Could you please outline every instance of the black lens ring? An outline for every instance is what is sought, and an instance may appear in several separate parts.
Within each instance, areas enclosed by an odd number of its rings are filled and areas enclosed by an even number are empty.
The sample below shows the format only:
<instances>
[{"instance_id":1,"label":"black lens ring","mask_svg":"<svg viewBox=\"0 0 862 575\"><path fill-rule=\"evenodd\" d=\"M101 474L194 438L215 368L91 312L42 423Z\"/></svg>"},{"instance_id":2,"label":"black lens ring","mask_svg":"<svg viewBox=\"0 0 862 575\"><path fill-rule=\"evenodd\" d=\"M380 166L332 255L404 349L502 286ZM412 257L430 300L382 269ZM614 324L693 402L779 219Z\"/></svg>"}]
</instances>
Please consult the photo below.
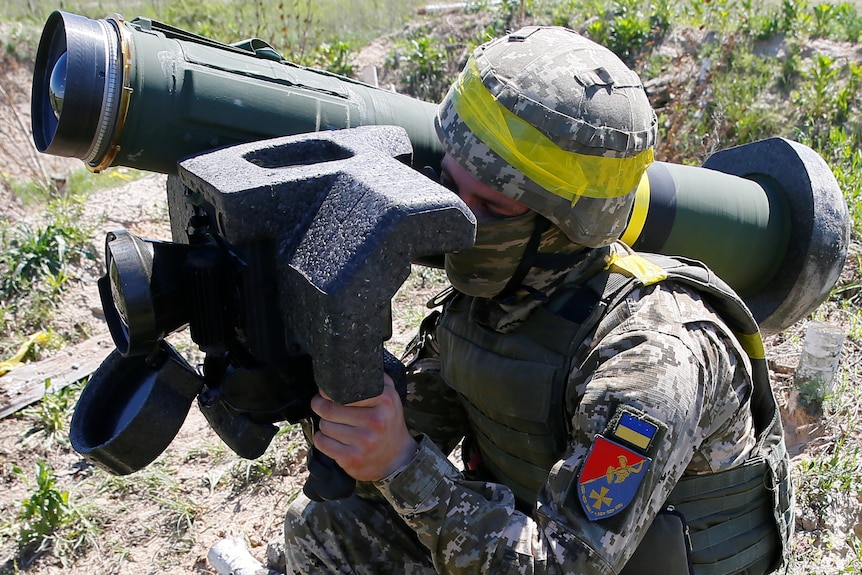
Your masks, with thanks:
<instances>
[{"instance_id":1,"label":"black lens ring","mask_svg":"<svg viewBox=\"0 0 862 575\"><path fill-rule=\"evenodd\" d=\"M99 286L106 320L114 342L120 352L125 356L149 354L158 343L162 335L157 328L155 305L150 288L152 269L152 254L142 252L140 248L146 245L125 229L108 233L106 237L106 278L104 283ZM122 320L113 300L112 293L118 289L122 295L126 312L126 322ZM119 286L112 286L111 269L115 264L117 268L117 278L120 282Z\"/></svg>"},{"instance_id":2,"label":"black lens ring","mask_svg":"<svg viewBox=\"0 0 862 575\"><path fill-rule=\"evenodd\" d=\"M38 151L54 155L84 159L99 154L94 148L99 142L105 115L112 112L105 109L106 91L106 79L112 75L111 66L116 64L117 54L108 52L117 50L117 41L112 42L108 33L111 24L56 10L49 16L43 31L36 57L31 107L34 139ZM63 53L67 53L66 89L62 113L56 118L50 102L50 78L57 61Z\"/></svg>"}]
</instances>

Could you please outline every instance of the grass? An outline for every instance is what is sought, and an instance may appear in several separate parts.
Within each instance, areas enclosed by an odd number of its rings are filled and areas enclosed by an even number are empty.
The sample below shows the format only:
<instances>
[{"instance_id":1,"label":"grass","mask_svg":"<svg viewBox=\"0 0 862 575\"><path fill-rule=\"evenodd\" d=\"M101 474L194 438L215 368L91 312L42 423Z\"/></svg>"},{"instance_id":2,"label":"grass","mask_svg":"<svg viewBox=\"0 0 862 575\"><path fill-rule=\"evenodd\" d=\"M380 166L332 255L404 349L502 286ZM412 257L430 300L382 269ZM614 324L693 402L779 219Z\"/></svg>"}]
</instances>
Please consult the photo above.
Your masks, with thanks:
<instances>
[{"instance_id":1,"label":"grass","mask_svg":"<svg viewBox=\"0 0 862 575\"><path fill-rule=\"evenodd\" d=\"M411 37L399 40L392 49L387 60L387 66L393 69L401 70L407 90L417 98L428 101L439 101L445 94L450 82L447 68L450 56L436 39L420 33L413 33Z\"/></svg>"},{"instance_id":2,"label":"grass","mask_svg":"<svg viewBox=\"0 0 862 575\"><path fill-rule=\"evenodd\" d=\"M29 209L41 208L43 216L34 222L0 220L0 317L3 321L3 328L0 332L0 358L7 358L15 347L34 333L43 332L49 334L47 349L55 349L63 344L62 337L52 331L51 323L57 299L71 281L77 280L75 268L88 262L100 261L102 246L92 245L91 238L96 222L88 222L84 214L84 206L90 194L97 189L108 189L122 185L141 176L142 172L125 168L111 168L99 176L82 169L71 173L64 179L46 186L36 181L23 182L7 181L10 191ZM38 350L30 357L38 357Z\"/></svg>"},{"instance_id":3,"label":"grass","mask_svg":"<svg viewBox=\"0 0 862 575\"><path fill-rule=\"evenodd\" d=\"M124 0L87 2L80 0L59 4L53 1L37 0L24 1L4 0L0 7L4 20L41 25L52 11L60 9L94 18L102 18L117 13L129 19L140 16L156 19L195 33L229 43L256 36L276 47L288 58L302 64L329 63L328 56L337 59L338 54L321 54L320 46L341 46L336 50L343 50L347 47L360 47L376 36L399 29L424 1L416 0L376 0L358 3L350 0L254 0L247 2L215 0Z\"/></svg>"},{"instance_id":4,"label":"grass","mask_svg":"<svg viewBox=\"0 0 862 575\"><path fill-rule=\"evenodd\" d=\"M12 561L15 569L24 569L42 554L49 553L66 567L89 548L95 546L100 529L92 507L73 501L69 492L58 487L55 472L45 460L39 460L33 481L25 470L14 465L13 470L29 487L29 494L20 504L19 511L14 520L2 526L0 536L13 537L17 540L18 554Z\"/></svg>"},{"instance_id":5,"label":"grass","mask_svg":"<svg viewBox=\"0 0 862 575\"><path fill-rule=\"evenodd\" d=\"M798 538L790 575L806 575L816 573L862 573L862 558L859 527L855 522L862 486L862 450L859 440L862 429L860 422L860 406L862 402L862 392L853 382L859 379L858 367L849 367L845 365L841 377L842 383L834 393L825 399L823 421L829 421L828 439L817 449L813 449L794 467L794 480L796 491L796 513L803 526L805 538ZM843 565L837 570L812 571L811 565L829 566L833 554L838 554L844 558ZM858 347L858 333L850 336Z\"/></svg>"},{"instance_id":6,"label":"grass","mask_svg":"<svg viewBox=\"0 0 862 575\"><path fill-rule=\"evenodd\" d=\"M55 391L51 391L51 380L46 380L45 384L46 392L40 401L22 411L22 415L33 422L33 426L27 433L27 438L40 437L50 445L59 442L66 443L68 439L67 434L67 425L71 416L74 404L84 384L80 382Z\"/></svg>"},{"instance_id":7,"label":"grass","mask_svg":"<svg viewBox=\"0 0 862 575\"><path fill-rule=\"evenodd\" d=\"M0 352L4 358L31 334L41 331L49 332L56 297L74 276L73 265L85 260L93 260L97 258L90 244L90 230L81 218L84 197L73 194L54 195L45 206L45 216L41 222L0 222L0 244L2 248L0 255L0 315L4 324L0 337Z\"/></svg>"}]
</instances>

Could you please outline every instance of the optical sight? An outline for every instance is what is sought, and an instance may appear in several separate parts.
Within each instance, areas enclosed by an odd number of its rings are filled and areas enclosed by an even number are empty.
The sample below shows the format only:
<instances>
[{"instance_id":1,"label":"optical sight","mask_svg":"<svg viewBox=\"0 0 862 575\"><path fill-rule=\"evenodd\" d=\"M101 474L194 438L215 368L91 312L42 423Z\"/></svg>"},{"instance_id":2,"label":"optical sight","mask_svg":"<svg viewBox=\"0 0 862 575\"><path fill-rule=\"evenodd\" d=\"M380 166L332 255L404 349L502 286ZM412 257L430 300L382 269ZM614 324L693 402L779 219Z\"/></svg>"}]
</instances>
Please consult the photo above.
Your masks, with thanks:
<instances>
[{"instance_id":1,"label":"optical sight","mask_svg":"<svg viewBox=\"0 0 862 575\"><path fill-rule=\"evenodd\" d=\"M410 272L414 258L471 247L476 218L456 195L408 166L412 147L404 129L393 126L367 126L243 144L189 158L179 164L178 176L168 178L168 204L173 241L142 239L122 229L107 234L105 274L98 282L105 317L117 348L94 374L75 410L71 431L72 447L112 473L127 474L149 463L165 449L179 429L194 397L211 427L233 451L249 460L260 456L273 439L279 421L297 422L314 417L308 403L319 388L341 404L379 395L385 370L396 378L403 365L384 351L383 343L391 334L389 302ZM306 490L310 497L345 497L352 489L352 481L314 450ZM200 370L188 365L164 338L186 325L194 342L205 355Z\"/></svg>"}]
</instances>

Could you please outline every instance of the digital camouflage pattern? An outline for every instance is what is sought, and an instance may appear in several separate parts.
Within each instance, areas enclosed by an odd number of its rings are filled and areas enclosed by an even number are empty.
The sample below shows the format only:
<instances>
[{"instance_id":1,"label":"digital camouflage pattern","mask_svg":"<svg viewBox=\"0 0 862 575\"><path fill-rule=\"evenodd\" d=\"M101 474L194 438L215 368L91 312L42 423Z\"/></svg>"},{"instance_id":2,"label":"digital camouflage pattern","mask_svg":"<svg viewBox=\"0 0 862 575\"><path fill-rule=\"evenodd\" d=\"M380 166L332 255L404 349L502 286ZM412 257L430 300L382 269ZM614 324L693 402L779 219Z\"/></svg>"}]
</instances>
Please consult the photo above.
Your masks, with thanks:
<instances>
[{"instance_id":1,"label":"digital camouflage pattern","mask_svg":"<svg viewBox=\"0 0 862 575\"><path fill-rule=\"evenodd\" d=\"M523 258L536 222L537 214L531 211L522 216L502 219L478 219L475 244L469 249L445 255L446 274L453 286L460 292L477 297L491 298L499 294L507 284ZM574 254L581 251L581 247L573 244L557 226L550 226L542 235L536 252L540 254L557 256ZM564 269L532 269L528 286L541 293L570 270Z\"/></svg>"},{"instance_id":2,"label":"digital camouflage pattern","mask_svg":"<svg viewBox=\"0 0 862 575\"><path fill-rule=\"evenodd\" d=\"M412 430L424 433L418 455L405 468L374 484L363 485L363 494L344 502L312 503L302 499L292 504L285 526L289 573L471 573L618 574L682 475L708 474L742 465L750 456L755 442L749 403L752 386L749 361L721 319L694 292L668 282L634 291L606 315L578 352L565 392L571 428L566 448L548 473L548 479L532 510L520 512L511 489L501 483L469 480L445 456L469 429L469 419L457 395L442 380L431 334L411 368L406 415ZM597 434L603 433L621 404L646 414L665 428L650 455L652 461L633 500L616 517L594 521L587 518L577 496L578 475ZM521 303L530 306L534 300L526 297ZM512 397L514 409L521 398Z\"/></svg>"},{"instance_id":3,"label":"digital camouflage pattern","mask_svg":"<svg viewBox=\"0 0 862 575\"><path fill-rule=\"evenodd\" d=\"M630 70L613 52L569 30L556 27L529 27L478 47L470 58L478 66L483 84L501 106L534 127L562 150L593 157L628 158L652 148L655 142L657 121L637 74ZM571 201L553 194L511 165L474 134L455 109L456 83L441 103L435 123L445 150L482 182L539 212L560 227L571 241L584 246L597 247L611 243L623 232L636 184L622 195L576 198Z\"/></svg>"}]
</instances>

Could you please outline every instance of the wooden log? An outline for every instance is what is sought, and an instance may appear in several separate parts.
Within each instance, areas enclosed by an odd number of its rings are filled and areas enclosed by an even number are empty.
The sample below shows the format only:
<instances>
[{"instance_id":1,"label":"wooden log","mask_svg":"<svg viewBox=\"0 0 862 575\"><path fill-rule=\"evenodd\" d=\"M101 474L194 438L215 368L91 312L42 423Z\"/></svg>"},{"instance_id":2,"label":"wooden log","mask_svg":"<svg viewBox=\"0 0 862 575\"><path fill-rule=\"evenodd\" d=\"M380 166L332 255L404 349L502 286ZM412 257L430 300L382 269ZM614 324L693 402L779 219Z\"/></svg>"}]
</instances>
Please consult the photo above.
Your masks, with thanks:
<instances>
[{"instance_id":1,"label":"wooden log","mask_svg":"<svg viewBox=\"0 0 862 575\"><path fill-rule=\"evenodd\" d=\"M106 332L78 344L65 348L52 357L19 367L8 372L0 378L0 420L38 401L47 393L53 393L91 375L114 348L113 342L109 334Z\"/></svg>"}]
</instances>

